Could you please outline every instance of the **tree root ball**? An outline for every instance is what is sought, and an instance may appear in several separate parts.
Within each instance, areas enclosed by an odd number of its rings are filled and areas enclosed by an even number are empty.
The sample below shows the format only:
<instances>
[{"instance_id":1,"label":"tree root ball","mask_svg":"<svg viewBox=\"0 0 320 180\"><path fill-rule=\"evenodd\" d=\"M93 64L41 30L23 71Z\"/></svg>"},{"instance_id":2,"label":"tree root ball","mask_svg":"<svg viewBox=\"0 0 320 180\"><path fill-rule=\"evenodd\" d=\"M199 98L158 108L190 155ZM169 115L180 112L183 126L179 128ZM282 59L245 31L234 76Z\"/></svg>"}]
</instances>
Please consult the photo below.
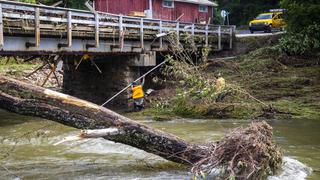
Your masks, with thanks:
<instances>
[{"instance_id":1,"label":"tree root ball","mask_svg":"<svg viewBox=\"0 0 320 180\"><path fill-rule=\"evenodd\" d=\"M281 149L274 143L273 138L272 127L265 122L256 122L245 128L240 127L233 130L229 133L221 140L212 144L202 145L201 153L203 157L201 160L194 164L192 171L197 176L215 176L215 179L263 179L270 175L275 174L282 164L282 157L283 155Z\"/></svg>"}]
</instances>

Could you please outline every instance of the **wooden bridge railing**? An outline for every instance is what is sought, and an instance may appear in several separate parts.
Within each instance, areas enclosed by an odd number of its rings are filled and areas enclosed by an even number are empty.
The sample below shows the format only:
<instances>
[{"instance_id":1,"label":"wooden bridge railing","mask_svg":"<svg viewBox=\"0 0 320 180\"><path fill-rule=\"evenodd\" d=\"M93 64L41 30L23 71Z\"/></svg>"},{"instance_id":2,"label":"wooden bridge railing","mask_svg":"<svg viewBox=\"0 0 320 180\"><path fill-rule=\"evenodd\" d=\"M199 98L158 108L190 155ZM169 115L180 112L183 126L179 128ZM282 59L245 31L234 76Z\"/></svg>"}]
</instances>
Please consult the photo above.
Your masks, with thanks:
<instances>
[{"instance_id":1,"label":"wooden bridge railing","mask_svg":"<svg viewBox=\"0 0 320 180\"><path fill-rule=\"evenodd\" d=\"M140 41L140 48L143 49L145 41L152 41L156 34L175 32L178 36L182 33L189 33L195 36L199 36L205 39L204 45L208 46L210 37L217 37L217 46L220 51L221 47L221 40L223 35L229 37L230 48L232 48L232 38L234 31L234 26L222 26L203 24L197 24L155 19L138 18L127 16L117 15L101 12L94 12L72 9L54 7L39 5L0 0L0 44L1 50L4 45L4 41L5 35L12 36L23 35L34 36L35 41L26 43L26 47L39 47L41 40L41 36L46 37L50 36L61 37L65 40L58 44L59 48L63 47L67 48L72 46L73 38L95 38L95 44L87 44L87 48L98 48L102 39L110 38L114 40L113 46L120 49L124 46L124 39L134 39ZM162 48L162 39L160 36L159 41L159 48Z\"/></svg>"}]
</instances>

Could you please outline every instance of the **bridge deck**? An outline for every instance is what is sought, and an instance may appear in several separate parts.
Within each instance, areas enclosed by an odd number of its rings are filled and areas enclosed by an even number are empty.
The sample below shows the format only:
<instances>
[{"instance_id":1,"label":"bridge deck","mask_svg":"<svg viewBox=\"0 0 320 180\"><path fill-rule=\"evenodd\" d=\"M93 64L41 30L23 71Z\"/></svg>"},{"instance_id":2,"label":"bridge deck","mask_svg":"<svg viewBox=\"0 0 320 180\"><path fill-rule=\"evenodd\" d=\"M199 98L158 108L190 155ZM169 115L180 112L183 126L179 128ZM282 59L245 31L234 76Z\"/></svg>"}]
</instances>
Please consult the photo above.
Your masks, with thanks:
<instances>
[{"instance_id":1,"label":"bridge deck","mask_svg":"<svg viewBox=\"0 0 320 180\"><path fill-rule=\"evenodd\" d=\"M232 49L232 39L234 31L234 26L221 26L201 24L184 23L173 21L167 21L155 19L148 19L125 16L99 12L94 12L79 10L37 5L0 0L0 54L7 54L20 52L37 53L83 53L87 52L96 53L121 53L151 51L162 51L167 50L168 44L162 37L156 38L156 34L167 33L175 33L181 41L187 37L193 37L192 40L199 46L209 46L216 50L222 50L222 42L227 42Z\"/></svg>"}]
</instances>

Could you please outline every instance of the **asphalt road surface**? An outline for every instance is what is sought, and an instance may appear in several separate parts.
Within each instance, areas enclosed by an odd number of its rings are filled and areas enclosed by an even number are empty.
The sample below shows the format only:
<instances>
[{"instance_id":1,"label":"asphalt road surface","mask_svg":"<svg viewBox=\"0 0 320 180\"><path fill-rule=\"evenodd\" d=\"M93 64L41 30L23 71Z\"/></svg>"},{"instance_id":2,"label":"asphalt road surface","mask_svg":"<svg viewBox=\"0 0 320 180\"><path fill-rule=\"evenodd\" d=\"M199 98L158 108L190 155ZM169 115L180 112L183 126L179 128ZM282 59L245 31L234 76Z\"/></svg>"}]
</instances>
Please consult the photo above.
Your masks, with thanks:
<instances>
[{"instance_id":1,"label":"asphalt road surface","mask_svg":"<svg viewBox=\"0 0 320 180\"><path fill-rule=\"evenodd\" d=\"M254 36L252 37L259 36L268 36L272 35L285 33L285 31L275 31L271 33L265 33L262 31L257 31L252 34L249 30L237 30L236 33L236 37L247 37Z\"/></svg>"}]
</instances>

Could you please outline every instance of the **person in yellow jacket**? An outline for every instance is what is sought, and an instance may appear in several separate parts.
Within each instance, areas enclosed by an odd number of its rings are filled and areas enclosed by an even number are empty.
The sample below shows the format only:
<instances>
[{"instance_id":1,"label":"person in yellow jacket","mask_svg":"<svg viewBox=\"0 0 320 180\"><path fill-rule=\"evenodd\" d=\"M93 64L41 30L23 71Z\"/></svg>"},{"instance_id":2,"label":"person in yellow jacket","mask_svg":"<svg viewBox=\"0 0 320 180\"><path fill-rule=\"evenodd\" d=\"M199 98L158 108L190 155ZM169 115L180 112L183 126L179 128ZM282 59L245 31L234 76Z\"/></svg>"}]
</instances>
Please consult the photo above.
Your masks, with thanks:
<instances>
[{"instance_id":1,"label":"person in yellow jacket","mask_svg":"<svg viewBox=\"0 0 320 180\"><path fill-rule=\"evenodd\" d=\"M216 84L216 94L218 95L216 99L216 102L220 102L224 100L223 99L230 93L227 91L225 91L225 80L222 76L221 73L217 73L219 74L215 77L217 78L216 82L215 86Z\"/></svg>"},{"instance_id":2,"label":"person in yellow jacket","mask_svg":"<svg viewBox=\"0 0 320 180\"><path fill-rule=\"evenodd\" d=\"M139 111L143 109L144 107L144 100L145 94L143 90L144 82L145 82L145 78L144 76L141 84L136 83L138 82L133 82L131 88L132 94L132 98L134 102L134 109L135 111Z\"/></svg>"},{"instance_id":3,"label":"person in yellow jacket","mask_svg":"<svg viewBox=\"0 0 320 180\"><path fill-rule=\"evenodd\" d=\"M221 93L225 88L225 80L222 76L221 73L218 73L216 83L216 91L217 93Z\"/></svg>"}]
</instances>

